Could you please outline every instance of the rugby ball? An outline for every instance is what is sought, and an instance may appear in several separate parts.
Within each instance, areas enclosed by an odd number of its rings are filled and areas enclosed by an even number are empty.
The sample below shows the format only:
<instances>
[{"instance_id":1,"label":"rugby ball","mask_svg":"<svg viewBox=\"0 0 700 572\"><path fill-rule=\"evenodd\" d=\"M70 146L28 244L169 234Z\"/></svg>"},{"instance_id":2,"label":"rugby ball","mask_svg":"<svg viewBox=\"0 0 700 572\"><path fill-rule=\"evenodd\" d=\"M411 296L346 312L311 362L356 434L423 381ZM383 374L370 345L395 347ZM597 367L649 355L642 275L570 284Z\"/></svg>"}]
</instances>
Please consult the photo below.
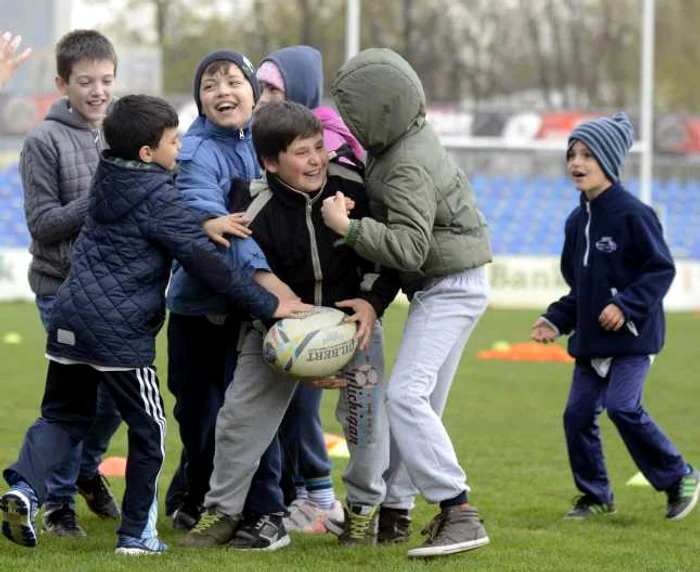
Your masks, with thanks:
<instances>
[{"instance_id":1,"label":"rugby ball","mask_svg":"<svg viewBox=\"0 0 700 572\"><path fill-rule=\"evenodd\" d=\"M263 344L263 358L268 365L279 372L301 378L327 377L336 373L348 364L354 355L357 348L358 342L355 338L357 327L356 323L347 321L347 314L337 309L328 307L318 306L311 311L298 318L286 318L278 321L266 333Z\"/></svg>"}]
</instances>

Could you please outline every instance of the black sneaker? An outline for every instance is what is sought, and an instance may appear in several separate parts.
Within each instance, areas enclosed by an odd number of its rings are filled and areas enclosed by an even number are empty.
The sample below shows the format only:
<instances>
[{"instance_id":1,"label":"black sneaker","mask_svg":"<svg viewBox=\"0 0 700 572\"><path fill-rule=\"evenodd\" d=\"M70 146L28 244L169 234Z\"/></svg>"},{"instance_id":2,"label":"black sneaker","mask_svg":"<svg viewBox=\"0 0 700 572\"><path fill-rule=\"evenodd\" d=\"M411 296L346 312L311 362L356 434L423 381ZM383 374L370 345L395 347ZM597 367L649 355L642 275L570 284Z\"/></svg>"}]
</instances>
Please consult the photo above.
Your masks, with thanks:
<instances>
[{"instance_id":1,"label":"black sneaker","mask_svg":"<svg viewBox=\"0 0 700 572\"><path fill-rule=\"evenodd\" d=\"M76 483L79 492L84 498L90 510L95 514L103 518L120 519L121 513L115 499L110 490L109 484L106 478L99 471L94 477L90 478L79 477Z\"/></svg>"},{"instance_id":2,"label":"black sneaker","mask_svg":"<svg viewBox=\"0 0 700 572\"><path fill-rule=\"evenodd\" d=\"M445 508L422 530L422 534L427 535L427 540L419 547L409 550L407 554L410 557L430 557L448 555L475 549L487 545L490 541L475 507L457 505Z\"/></svg>"},{"instance_id":3,"label":"black sneaker","mask_svg":"<svg viewBox=\"0 0 700 572\"><path fill-rule=\"evenodd\" d=\"M402 543L409 540L411 535L411 527L412 521L408 510L402 509L395 509L384 507L380 507L378 522L377 543L384 544Z\"/></svg>"},{"instance_id":4,"label":"black sneaker","mask_svg":"<svg viewBox=\"0 0 700 572\"><path fill-rule=\"evenodd\" d=\"M196 526L200 519L202 514L202 507L197 505L193 505L186 503L182 503L172 514L172 521L174 530L186 531L190 531Z\"/></svg>"},{"instance_id":5,"label":"black sneaker","mask_svg":"<svg viewBox=\"0 0 700 572\"><path fill-rule=\"evenodd\" d=\"M693 468L691 473L681 478L676 485L666 491L668 499L666 517L668 519L675 520L679 520L687 516L693 509L697 503L700 495L700 473Z\"/></svg>"},{"instance_id":6,"label":"black sneaker","mask_svg":"<svg viewBox=\"0 0 700 572\"><path fill-rule=\"evenodd\" d=\"M570 520L583 520L592 517L604 515L611 515L616 513L616 507L613 499L608 503L601 503L592 497L587 495L583 495L576 498L574 502L574 507L565 514L564 518Z\"/></svg>"},{"instance_id":7,"label":"black sneaker","mask_svg":"<svg viewBox=\"0 0 700 572\"><path fill-rule=\"evenodd\" d=\"M64 505L45 513L43 519L43 527L46 533L59 537L70 538L83 538L87 536L86 532L80 525L77 519L77 514L65 504Z\"/></svg>"},{"instance_id":8,"label":"black sneaker","mask_svg":"<svg viewBox=\"0 0 700 572\"><path fill-rule=\"evenodd\" d=\"M233 539L228 546L233 549L240 550L251 550L272 551L280 549L290 544L291 540L283 524L283 514L270 514L266 515L253 515L245 517L241 526L237 531Z\"/></svg>"},{"instance_id":9,"label":"black sneaker","mask_svg":"<svg viewBox=\"0 0 700 572\"><path fill-rule=\"evenodd\" d=\"M339 537L339 542L343 545L374 545L377 541L377 531L378 507L369 505L349 504L345 510L344 521L344 528Z\"/></svg>"}]
</instances>

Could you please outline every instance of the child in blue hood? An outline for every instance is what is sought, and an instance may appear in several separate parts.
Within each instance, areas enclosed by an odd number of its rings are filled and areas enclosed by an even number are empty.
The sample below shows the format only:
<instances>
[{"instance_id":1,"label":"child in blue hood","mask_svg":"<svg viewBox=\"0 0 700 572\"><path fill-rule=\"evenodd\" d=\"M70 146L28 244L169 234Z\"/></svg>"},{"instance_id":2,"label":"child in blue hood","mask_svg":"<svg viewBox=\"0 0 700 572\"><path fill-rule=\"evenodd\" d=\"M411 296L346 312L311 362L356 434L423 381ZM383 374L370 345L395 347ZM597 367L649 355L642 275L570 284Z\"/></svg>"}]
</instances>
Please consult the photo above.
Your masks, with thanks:
<instances>
[{"instance_id":1,"label":"child in blue hood","mask_svg":"<svg viewBox=\"0 0 700 572\"><path fill-rule=\"evenodd\" d=\"M564 416L564 425L570 462L576 486L582 494L564 518L579 520L617 512L605 465L597 418L604 408L617 428L636 465L656 490L667 494L666 519L684 519L696 505L700 491L700 474L689 465L641 404L644 383L654 356L663 348L665 329L663 299L671 285L675 272L674 264L654 210L626 191L619 181L621 168L633 141L632 125L625 113L581 123L569 137L567 155L567 170L577 190L581 192L580 204L567 219L560 269L571 291L551 305L533 326L532 339L548 344L560 335L571 334L568 343L569 352L576 360L572 384Z\"/></svg>"}]
</instances>

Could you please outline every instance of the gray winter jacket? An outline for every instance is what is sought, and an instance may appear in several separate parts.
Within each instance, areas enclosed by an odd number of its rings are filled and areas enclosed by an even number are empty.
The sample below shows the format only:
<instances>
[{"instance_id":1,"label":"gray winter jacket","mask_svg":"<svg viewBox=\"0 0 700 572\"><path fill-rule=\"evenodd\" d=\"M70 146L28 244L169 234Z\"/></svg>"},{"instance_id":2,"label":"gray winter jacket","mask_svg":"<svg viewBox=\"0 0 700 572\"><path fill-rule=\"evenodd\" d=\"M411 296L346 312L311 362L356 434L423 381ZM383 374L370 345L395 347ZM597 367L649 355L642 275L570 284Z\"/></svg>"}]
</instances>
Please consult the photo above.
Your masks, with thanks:
<instances>
[{"instance_id":1,"label":"gray winter jacket","mask_svg":"<svg viewBox=\"0 0 700 572\"><path fill-rule=\"evenodd\" d=\"M27 136L20 157L20 170L24 192L24 206L28 226L32 239L30 251L33 256L29 271L29 285L36 295L54 295L68 274L71 248L84 222L88 206L90 183L98 165L100 153L104 146L101 130L90 127L82 118L72 112L66 99L61 99L52 105L44 121Z\"/></svg>"}]
</instances>

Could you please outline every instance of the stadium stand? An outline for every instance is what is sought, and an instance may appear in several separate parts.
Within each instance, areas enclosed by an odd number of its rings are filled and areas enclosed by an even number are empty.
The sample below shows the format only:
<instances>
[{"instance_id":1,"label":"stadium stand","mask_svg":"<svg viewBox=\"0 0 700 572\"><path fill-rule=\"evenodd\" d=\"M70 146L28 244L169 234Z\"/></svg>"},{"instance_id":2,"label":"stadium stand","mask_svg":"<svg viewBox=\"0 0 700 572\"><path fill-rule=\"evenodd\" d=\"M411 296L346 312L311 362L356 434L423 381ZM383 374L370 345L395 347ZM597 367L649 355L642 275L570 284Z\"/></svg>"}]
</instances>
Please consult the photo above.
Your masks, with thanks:
<instances>
[{"instance_id":1,"label":"stadium stand","mask_svg":"<svg viewBox=\"0 0 700 572\"><path fill-rule=\"evenodd\" d=\"M470 178L480 206L490 224L494 252L499 255L558 255L562 246L564 222L568 214L577 203L578 197L567 178L532 177L472 174ZM690 179L684 181L672 178L663 182L655 181L653 188L654 201L662 219L670 246L676 258L700 259L700 180ZM0 248L27 248L30 242L23 211L23 196L17 163L0 171ZM628 189L637 194L640 182L636 179L625 179Z\"/></svg>"}]
</instances>

